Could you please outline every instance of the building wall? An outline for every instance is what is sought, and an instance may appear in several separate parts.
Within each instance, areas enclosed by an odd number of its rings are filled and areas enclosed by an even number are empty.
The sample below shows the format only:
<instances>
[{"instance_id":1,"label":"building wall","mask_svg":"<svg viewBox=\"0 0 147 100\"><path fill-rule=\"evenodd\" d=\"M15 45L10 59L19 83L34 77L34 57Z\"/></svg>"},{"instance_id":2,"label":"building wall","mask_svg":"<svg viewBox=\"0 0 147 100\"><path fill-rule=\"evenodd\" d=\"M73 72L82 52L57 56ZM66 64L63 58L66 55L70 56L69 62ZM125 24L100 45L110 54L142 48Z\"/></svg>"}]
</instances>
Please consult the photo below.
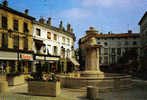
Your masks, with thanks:
<instances>
[{"instance_id":1,"label":"building wall","mask_svg":"<svg viewBox=\"0 0 147 100\"><path fill-rule=\"evenodd\" d=\"M20 43L19 41L20 44L19 45L20 49L24 49L23 48L24 43L22 42L24 38L24 37L28 38L28 44L29 42L28 46L28 50L31 51L32 49L32 24L31 20L25 18L17 15L15 14L13 14L9 12L2 10L0 10L0 20L3 20L1 18L3 17L1 16L6 16L8 20L8 28L7 30L1 29L0 32L7 32L8 34L8 30L11 29L13 31L13 35L18 35L18 32L19 32L20 39L19 37L20 41L19 39ZM12 35L11 37L9 34L8 39L8 48L13 49L13 43L14 39ZM13 29L13 20L16 19L18 20L18 30L20 31L16 32L14 32ZM23 31L23 22L26 22L28 25L28 30L29 30L28 34L25 34ZM0 28L2 28L2 26L0 23ZM1 23L3 22L1 21L0 21ZM0 37L1 39L1 34Z\"/></svg>"},{"instance_id":2,"label":"building wall","mask_svg":"<svg viewBox=\"0 0 147 100\"><path fill-rule=\"evenodd\" d=\"M70 57L72 57L72 47L74 42L73 38L69 36L62 33L63 32L58 32L51 29L45 27L41 25L33 24L33 38L43 40L43 42L45 45L46 50L45 54L47 54L47 50L49 50L49 53L52 55L54 55L53 48L55 45L57 48L57 56L61 56L61 47L64 47L66 52L69 48L70 53ZM40 29L41 31L41 33L39 37L36 33L36 29ZM51 39L48 39L47 36L47 32L50 32L51 34ZM57 40L54 40L54 34L58 35L57 36ZM63 37L65 38L65 42L63 42ZM67 37L68 38L70 42L67 41ZM35 43L33 43L33 46L35 46ZM36 52L36 50L34 47L34 51Z\"/></svg>"},{"instance_id":3,"label":"building wall","mask_svg":"<svg viewBox=\"0 0 147 100\"><path fill-rule=\"evenodd\" d=\"M125 54L126 48L130 49L128 48L138 48L138 55L140 55L140 40L139 36L138 38L129 37L127 38L100 38L98 39L97 37L97 44L103 45L103 48L101 48L100 53L100 59L101 59L100 63L103 64L111 64L117 62L119 58L123 55L124 52ZM119 55L118 52L119 52L118 48L120 48L121 53ZM133 45L133 43L135 40L137 44L135 45ZM128 45L125 43L128 42ZM114 50L114 52L112 51ZM113 47L113 50L112 49Z\"/></svg>"},{"instance_id":4,"label":"building wall","mask_svg":"<svg viewBox=\"0 0 147 100\"><path fill-rule=\"evenodd\" d=\"M145 54L144 46L145 48L147 45L147 15L143 17L145 18L143 19L141 24L140 25L140 29L141 37L141 41L142 51L141 49L142 53L142 56L146 55Z\"/></svg>"}]
</instances>

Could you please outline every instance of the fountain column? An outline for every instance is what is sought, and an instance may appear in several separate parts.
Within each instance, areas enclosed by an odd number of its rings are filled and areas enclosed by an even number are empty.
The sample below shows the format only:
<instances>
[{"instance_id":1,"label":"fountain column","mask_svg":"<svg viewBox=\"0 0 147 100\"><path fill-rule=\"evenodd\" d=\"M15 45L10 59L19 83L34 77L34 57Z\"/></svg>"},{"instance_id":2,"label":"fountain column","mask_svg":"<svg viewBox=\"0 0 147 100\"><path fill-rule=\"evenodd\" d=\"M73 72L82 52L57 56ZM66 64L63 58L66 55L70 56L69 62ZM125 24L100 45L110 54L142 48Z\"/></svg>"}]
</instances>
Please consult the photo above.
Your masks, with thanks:
<instances>
[{"instance_id":1,"label":"fountain column","mask_svg":"<svg viewBox=\"0 0 147 100\"><path fill-rule=\"evenodd\" d=\"M93 36L90 36L86 43L83 45L83 47L85 51L85 71L81 73L81 76L86 77L102 77L102 78L104 77L104 73L100 71L99 60L99 51L102 46L101 45L97 45L96 40L97 39ZM93 27L91 27L90 30L86 31L87 35L96 34L97 34L98 31L96 29L95 31Z\"/></svg>"}]
</instances>

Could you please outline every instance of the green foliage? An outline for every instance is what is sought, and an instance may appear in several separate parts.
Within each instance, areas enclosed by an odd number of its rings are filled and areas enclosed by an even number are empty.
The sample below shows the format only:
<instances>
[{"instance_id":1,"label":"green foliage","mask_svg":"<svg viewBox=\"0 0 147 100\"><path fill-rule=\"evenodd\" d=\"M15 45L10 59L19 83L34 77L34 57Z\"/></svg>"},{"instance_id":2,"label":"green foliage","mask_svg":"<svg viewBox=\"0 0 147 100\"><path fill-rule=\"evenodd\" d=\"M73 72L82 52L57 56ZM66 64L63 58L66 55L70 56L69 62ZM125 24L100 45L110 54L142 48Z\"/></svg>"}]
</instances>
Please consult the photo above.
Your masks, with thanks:
<instances>
[{"instance_id":1,"label":"green foliage","mask_svg":"<svg viewBox=\"0 0 147 100\"><path fill-rule=\"evenodd\" d=\"M32 75L31 76L33 77L32 81L33 80L39 81L42 80L43 74L40 72L34 72L30 74Z\"/></svg>"}]
</instances>

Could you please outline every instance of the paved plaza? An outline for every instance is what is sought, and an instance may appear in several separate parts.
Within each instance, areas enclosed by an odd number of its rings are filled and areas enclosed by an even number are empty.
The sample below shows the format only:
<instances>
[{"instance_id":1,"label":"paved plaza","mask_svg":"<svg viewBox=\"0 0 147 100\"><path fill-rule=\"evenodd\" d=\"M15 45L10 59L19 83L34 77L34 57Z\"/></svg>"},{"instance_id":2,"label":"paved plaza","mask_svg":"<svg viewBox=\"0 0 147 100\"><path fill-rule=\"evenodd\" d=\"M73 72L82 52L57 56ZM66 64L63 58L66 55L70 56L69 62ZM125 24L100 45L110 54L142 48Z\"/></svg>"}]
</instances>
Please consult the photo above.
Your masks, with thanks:
<instances>
[{"instance_id":1,"label":"paved plaza","mask_svg":"<svg viewBox=\"0 0 147 100\"><path fill-rule=\"evenodd\" d=\"M0 93L0 100L89 100L85 98L86 96L86 90L84 89L69 89L63 88L60 96L58 97L52 97L36 96L32 96L27 93L27 84L23 84L23 85L13 87L9 87L9 92L5 94ZM147 82L145 81L138 80L134 80L133 83L133 87L129 89L125 90L117 90L110 92L102 92L97 95L99 95L99 99L97 100L147 100ZM39 90L38 91L39 93Z\"/></svg>"}]
</instances>

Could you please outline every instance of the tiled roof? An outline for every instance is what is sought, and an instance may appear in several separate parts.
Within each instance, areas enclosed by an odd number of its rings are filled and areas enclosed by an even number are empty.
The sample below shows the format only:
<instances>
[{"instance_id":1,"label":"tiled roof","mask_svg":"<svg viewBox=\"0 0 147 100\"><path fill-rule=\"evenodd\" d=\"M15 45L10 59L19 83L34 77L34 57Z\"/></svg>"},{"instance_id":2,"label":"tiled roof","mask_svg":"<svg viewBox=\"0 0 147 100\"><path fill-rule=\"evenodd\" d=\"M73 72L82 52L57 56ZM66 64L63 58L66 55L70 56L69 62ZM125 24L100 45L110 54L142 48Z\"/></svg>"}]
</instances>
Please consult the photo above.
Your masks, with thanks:
<instances>
[{"instance_id":1,"label":"tiled roof","mask_svg":"<svg viewBox=\"0 0 147 100\"><path fill-rule=\"evenodd\" d=\"M130 33L124 33L120 34L97 34L96 37L105 38L110 38L108 37L113 38L117 38L130 37L137 37L141 36L137 33L134 34Z\"/></svg>"},{"instance_id":2,"label":"tiled roof","mask_svg":"<svg viewBox=\"0 0 147 100\"><path fill-rule=\"evenodd\" d=\"M112 34L94 34L86 35L86 36L81 38L79 42L83 42L88 40L88 39L92 37L101 38L120 38L133 37L140 37L140 34L138 33L124 33L118 34L114 34L110 33Z\"/></svg>"},{"instance_id":3,"label":"tiled roof","mask_svg":"<svg viewBox=\"0 0 147 100\"><path fill-rule=\"evenodd\" d=\"M1 4L0 5L0 9L2 9L9 12L23 17L31 20L35 20L35 18L31 16L25 14L21 12L15 10L11 8L4 6Z\"/></svg>"},{"instance_id":4,"label":"tiled roof","mask_svg":"<svg viewBox=\"0 0 147 100\"><path fill-rule=\"evenodd\" d=\"M147 17L147 11L146 11L141 19L138 24L141 25L142 22L145 17L146 15Z\"/></svg>"},{"instance_id":5,"label":"tiled roof","mask_svg":"<svg viewBox=\"0 0 147 100\"><path fill-rule=\"evenodd\" d=\"M54 26L51 26L47 24L43 24L38 21L34 20L33 23L36 24L40 25L44 27L48 28L57 32L59 32L66 35L71 36L73 39L74 37L74 41L76 38L74 33L62 30L62 31L58 28Z\"/></svg>"}]
</instances>

